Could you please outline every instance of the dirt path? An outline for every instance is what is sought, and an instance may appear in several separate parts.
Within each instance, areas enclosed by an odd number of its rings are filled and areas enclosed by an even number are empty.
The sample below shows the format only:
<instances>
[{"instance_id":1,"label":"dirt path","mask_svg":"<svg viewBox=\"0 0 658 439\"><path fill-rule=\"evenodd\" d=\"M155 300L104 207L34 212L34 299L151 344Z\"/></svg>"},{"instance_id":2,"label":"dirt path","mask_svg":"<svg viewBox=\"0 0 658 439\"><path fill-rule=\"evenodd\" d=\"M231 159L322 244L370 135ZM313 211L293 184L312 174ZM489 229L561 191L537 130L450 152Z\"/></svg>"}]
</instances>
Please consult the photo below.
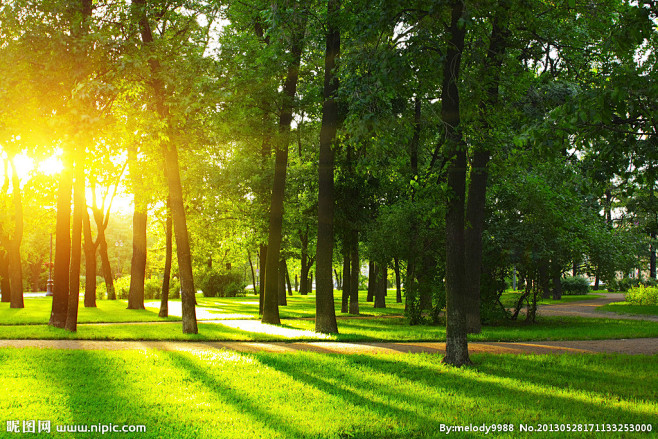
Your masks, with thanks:
<instances>
[{"instance_id":1,"label":"dirt path","mask_svg":"<svg viewBox=\"0 0 658 439\"><path fill-rule=\"evenodd\" d=\"M538 308L538 315L543 316L571 316L591 318L623 319L626 320L645 320L658 322L658 316L646 315L629 315L610 312L600 312L595 309L610 303L624 301L624 293L597 293L603 296L590 300L548 305L540 305Z\"/></svg>"},{"instance_id":2,"label":"dirt path","mask_svg":"<svg viewBox=\"0 0 658 439\"><path fill-rule=\"evenodd\" d=\"M177 351L204 351L224 349L247 353L254 352L263 352L286 353L300 351L307 351L334 354L370 354L393 353L445 353L445 343L429 342L344 343L340 342L187 342L177 341L101 341L79 340L0 340L0 348L10 347L19 348L29 347L59 349L98 350L144 350L155 349ZM601 353L641 354L652 355L658 354L658 338L648 338L644 339L566 341L544 342L470 342L469 353L518 354L568 354Z\"/></svg>"}]
</instances>

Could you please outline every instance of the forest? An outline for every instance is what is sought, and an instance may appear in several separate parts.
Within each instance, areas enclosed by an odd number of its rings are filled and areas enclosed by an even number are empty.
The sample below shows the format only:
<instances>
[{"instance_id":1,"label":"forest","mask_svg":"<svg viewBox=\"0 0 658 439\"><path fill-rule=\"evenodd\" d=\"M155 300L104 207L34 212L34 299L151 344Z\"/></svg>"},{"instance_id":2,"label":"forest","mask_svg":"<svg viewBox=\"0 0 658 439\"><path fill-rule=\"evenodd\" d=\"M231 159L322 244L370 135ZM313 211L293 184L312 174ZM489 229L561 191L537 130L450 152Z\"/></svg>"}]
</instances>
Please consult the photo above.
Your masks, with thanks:
<instances>
[{"instance_id":1,"label":"forest","mask_svg":"<svg viewBox=\"0 0 658 439\"><path fill-rule=\"evenodd\" d=\"M522 318L533 322L540 299L561 300L564 285L586 278L594 287L618 292L641 285L655 288L658 221L658 7L655 1L517 0L210 0L12 0L0 2L0 173L0 272L2 300L14 308L30 307L25 293L52 291L49 326L76 332L80 307L94 308L98 302L127 299L127 309L144 310L146 301L159 301L159 317L167 318L169 302L179 299L183 334L200 333L195 310L202 297L258 296L258 316L264 324L281 325L281 311L293 295L314 296L314 332L339 335L342 321L336 313L355 316L365 311L358 292L367 290L367 306L382 309L395 302L403 309L405 326L445 325L446 364L469 365L468 339L493 322ZM511 307L500 299L510 287L520 292Z\"/></svg>"}]
</instances>

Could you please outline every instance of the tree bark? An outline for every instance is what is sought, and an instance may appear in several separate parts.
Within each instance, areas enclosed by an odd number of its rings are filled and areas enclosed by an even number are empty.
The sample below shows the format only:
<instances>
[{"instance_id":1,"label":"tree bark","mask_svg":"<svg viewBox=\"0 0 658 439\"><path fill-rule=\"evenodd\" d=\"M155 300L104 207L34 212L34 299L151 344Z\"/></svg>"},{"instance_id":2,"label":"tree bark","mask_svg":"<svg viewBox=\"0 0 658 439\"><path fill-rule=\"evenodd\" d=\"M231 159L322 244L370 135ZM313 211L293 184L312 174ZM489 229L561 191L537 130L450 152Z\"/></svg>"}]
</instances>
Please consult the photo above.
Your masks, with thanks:
<instances>
[{"instance_id":1,"label":"tree bark","mask_svg":"<svg viewBox=\"0 0 658 439\"><path fill-rule=\"evenodd\" d=\"M539 261L538 270L538 281L540 289L541 289L542 297L543 298L547 299L551 297L550 284L550 275L549 273L550 269L548 260L544 259Z\"/></svg>"},{"instance_id":2,"label":"tree bark","mask_svg":"<svg viewBox=\"0 0 658 439\"><path fill-rule=\"evenodd\" d=\"M341 313L348 313L349 309L349 299L351 291L350 253L350 245L344 240L344 247L347 247L344 249L343 262L343 271L342 294L341 309Z\"/></svg>"},{"instance_id":3,"label":"tree bark","mask_svg":"<svg viewBox=\"0 0 658 439\"><path fill-rule=\"evenodd\" d=\"M277 273L278 279L277 278L278 284L278 306L287 306L286 286L285 275L285 260L281 259L279 263L279 269Z\"/></svg>"},{"instance_id":4,"label":"tree bark","mask_svg":"<svg viewBox=\"0 0 658 439\"><path fill-rule=\"evenodd\" d=\"M264 303L265 279L267 259L267 244L261 244L259 254L259 264L260 268L259 275L259 316L263 314Z\"/></svg>"},{"instance_id":5,"label":"tree bark","mask_svg":"<svg viewBox=\"0 0 658 439\"><path fill-rule=\"evenodd\" d=\"M279 132L276 139L275 158L275 168L270 208L268 244L268 257L266 269L264 309L262 323L281 324L276 299L278 287L277 282L284 274L277 275L277 268L282 266L279 261L282 236L286 174L291 125L293 117L294 103L298 81L302 50L302 44L305 27L305 18L303 25L292 34L291 45L292 60L288 67L285 81L283 87L283 102L279 120Z\"/></svg>"},{"instance_id":6,"label":"tree bark","mask_svg":"<svg viewBox=\"0 0 658 439\"><path fill-rule=\"evenodd\" d=\"M69 271L71 242L70 229L71 201L73 181L72 165L69 159L69 154L65 152L63 169L60 175L60 179L57 196L56 238L53 282L53 288L52 307L49 325L60 328L65 328L68 304L69 280Z\"/></svg>"},{"instance_id":7,"label":"tree bark","mask_svg":"<svg viewBox=\"0 0 658 439\"><path fill-rule=\"evenodd\" d=\"M554 266L552 272L552 279L553 283L552 298L554 300L560 300L562 296L563 291L562 291L560 266Z\"/></svg>"},{"instance_id":8,"label":"tree bark","mask_svg":"<svg viewBox=\"0 0 658 439\"><path fill-rule=\"evenodd\" d=\"M167 181L171 205L172 217L176 242L179 271L181 284L182 320L183 333L198 333L197 321L195 311L195 295L189 239L184 206L177 146L172 139L175 133L171 127L167 141L162 143ZM162 120L171 123L169 112L166 102L166 93L163 82L160 78L161 68L158 58L149 58L149 65L151 72L150 82L156 102L156 106L158 114ZM134 0L132 4L139 15L140 32L144 46L149 46L154 42L153 37L146 13L146 0Z\"/></svg>"},{"instance_id":9,"label":"tree bark","mask_svg":"<svg viewBox=\"0 0 658 439\"><path fill-rule=\"evenodd\" d=\"M375 289L374 300L374 308L386 308L385 300L385 296L387 287L387 268L386 264L379 265L378 263L376 273Z\"/></svg>"},{"instance_id":10,"label":"tree bark","mask_svg":"<svg viewBox=\"0 0 658 439\"><path fill-rule=\"evenodd\" d=\"M114 281L111 267L109 259L107 242L105 236L105 229L102 214L98 215L96 214L96 210L94 210L94 217L96 221L98 233L99 252L104 280L106 285L107 299L110 300L116 300L116 293L114 285Z\"/></svg>"},{"instance_id":11,"label":"tree bark","mask_svg":"<svg viewBox=\"0 0 658 439\"><path fill-rule=\"evenodd\" d=\"M8 258L6 250L0 250L0 282L1 298L1 302L8 303L11 301L11 289L10 284Z\"/></svg>"},{"instance_id":12,"label":"tree bark","mask_svg":"<svg viewBox=\"0 0 658 439\"><path fill-rule=\"evenodd\" d=\"M349 314L359 315L359 294L360 272L359 247L358 244L358 230L352 230L351 248L350 284Z\"/></svg>"},{"instance_id":13,"label":"tree bark","mask_svg":"<svg viewBox=\"0 0 658 439\"><path fill-rule=\"evenodd\" d=\"M460 106L458 85L460 72L461 59L466 31L463 19L465 8L464 2L458 0L452 3L451 22L449 30L450 37L445 59L443 80L441 117L445 134L445 156L450 158L447 173L447 189L449 195L446 212L446 321L446 354L442 362L459 367L470 363L468 349L465 304L466 284L464 222L465 207L466 147L461 131Z\"/></svg>"},{"instance_id":14,"label":"tree bark","mask_svg":"<svg viewBox=\"0 0 658 439\"><path fill-rule=\"evenodd\" d=\"M290 276L288 268L287 263L284 258L285 278L288 291L288 295L292 296L293 295L292 291L292 287L291 283Z\"/></svg>"},{"instance_id":15,"label":"tree bark","mask_svg":"<svg viewBox=\"0 0 658 439\"><path fill-rule=\"evenodd\" d=\"M399 260L396 256L394 259L395 283L396 281L396 303L402 303L401 284L401 276Z\"/></svg>"},{"instance_id":16,"label":"tree bark","mask_svg":"<svg viewBox=\"0 0 658 439\"><path fill-rule=\"evenodd\" d=\"M85 261L85 283L84 306L87 307L96 307L96 290L97 286L96 277L97 262L96 258L97 242L93 242L90 219L85 205L85 209L82 215L83 223L84 245L83 245Z\"/></svg>"},{"instance_id":17,"label":"tree bark","mask_svg":"<svg viewBox=\"0 0 658 439\"><path fill-rule=\"evenodd\" d=\"M250 266L253 290L255 295L258 294L257 290L257 286L255 274L252 260L251 255L249 250L247 250L248 260Z\"/></svg>"},{"instance_id":18,"label":"tree bark","mask_svg":"<svg viewBox=\"0 0 658 439\"><path fill-rule=\"evenodd\" d=\"M377 267L374 261L370 260L369 262L368 277L367 293L367 297L366 301L371 303L374 299L374 295L376 282L377 271Z\"/></svg>"},{"instance_id":19,"label":"tree bark","mask_svg":"<svg viewBox=\"0 0 658 439\"><path fill-rule=\"evenodd\" d=\"M133 229L132 242L131 275L127 309L145 309L144 304L144 289L146 269L147 253L147 220L148 200L139 168L136 148L132 146L128 148L128 158L133 189L134 197Z\"/></svg>"},{"instance_id":20,"label":"tree bark","mask_svg":"<svg viewBox=\"0 0 658 439\"><path fill-rule=\"evenodd\" d=\"M654 279L654 281L657 277L656 262L656 247L654 243L656 239L656 234L655 232L650 234L651 240L652 238L652 243L650 247L650 261L649 274L650 278Z\"/></svg>"},{"instance_id":21,"label":"tree bark","mask_svg":"<svg viewBox=\"0 0 658 439\"><path fill-rule=\"evenodd\" d=\"M170 284L172 260L173 254L173 226L169 198L167 198L166 211L165 236L166 241L165 244L165 261L163 279L161 294L161 301L159 313L159 317L168 317L168 304Z\"/></svg>"},{"instance_id":22,"label":"tree bark","mask_svg":"<svg viewBox=\"0 0 658 439\"><path fill-rule=\"evenodd\" d=\"M473 155L468 193L466 220L468 225L465 232L465 257L468 262L465 267L468 281L466 285L466 320L468 333L481 333L480 305L482 262L482 233L484 228L486 195L488 172L487 168L491 155L489 143L476 148ZM487 113L491 112L497 106L499 99L499 86L504 54L506 50L507 18L509 11L509 5L507 0L500 0L494 18L485 65L485 80L488 81L485 97L480 102L480 117L484 131L488 133L491 129L488 120Z\"/></svg>"},{"instance_id":23,"label":"tree bark","mask_svg":"<svg viewBox=\"0 0 658 439\"><path fill-rule=\"evenodd\" d=\"M77 150L75 168L74 202L71 237L71 250L68 299L67 313L65 325L65 329L71 332L76 332L77 328L80 288L80 274L82 246L82 238L83 216L86 211L85 188L84 157L84 146L80 146Z\"/></svg>"}]
</instances>

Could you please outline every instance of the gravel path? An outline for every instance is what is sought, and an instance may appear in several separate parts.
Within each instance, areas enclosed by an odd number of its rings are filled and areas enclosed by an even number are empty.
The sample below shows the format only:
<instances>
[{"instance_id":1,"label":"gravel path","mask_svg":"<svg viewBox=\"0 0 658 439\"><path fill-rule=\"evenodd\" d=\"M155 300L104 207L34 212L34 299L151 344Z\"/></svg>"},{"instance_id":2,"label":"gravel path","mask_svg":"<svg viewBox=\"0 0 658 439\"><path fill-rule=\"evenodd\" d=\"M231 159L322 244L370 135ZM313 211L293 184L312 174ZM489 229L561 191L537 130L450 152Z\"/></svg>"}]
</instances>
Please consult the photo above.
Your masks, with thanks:
<instances>
[{"instance_id":1,"label":"gravel path","mask_svg":"<svg viewBox=\"0 0 658 439\"><path fill-rule=\"evenodd\" d=\"M538 308L538 315L545 316L573 316L591 318L623 319L626 320L645 320L658 322L658 316L646 315L629 315L610 312L600 312L595 309L613 302L619 302L624 301L624 293L597 293L603 296L590 300L550 305L540 305Z\"/></svg>"}]
</instances>

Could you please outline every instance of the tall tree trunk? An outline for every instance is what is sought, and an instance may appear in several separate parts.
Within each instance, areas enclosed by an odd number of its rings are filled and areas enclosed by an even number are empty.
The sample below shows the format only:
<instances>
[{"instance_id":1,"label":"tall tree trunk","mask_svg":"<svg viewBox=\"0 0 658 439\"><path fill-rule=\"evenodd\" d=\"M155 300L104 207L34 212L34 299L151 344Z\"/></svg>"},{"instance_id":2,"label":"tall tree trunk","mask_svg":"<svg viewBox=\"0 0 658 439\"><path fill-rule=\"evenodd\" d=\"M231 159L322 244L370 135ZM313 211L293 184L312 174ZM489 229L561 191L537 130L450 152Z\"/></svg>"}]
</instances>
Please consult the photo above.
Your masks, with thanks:
<instances>
[{"instance_id":1,"label":"tall tree trunk","mask_svg":"<svg viewBox=\"0 0 658 439\"><path fill-rule=\"evenodd\" d=\"M278 306L287 306L286 288L285 273L285 261L280 259L279 265L279 269L277 272L278 280L277 278L278 284L278 289L277 293L278 299Z\"/></svg>"},{"instance_id":2,"label":"tall tree trunk","mask_svg":"<svg viewBox=\"0 0 658 439\"><path fill-rule=\"evenodd\" d=\"M349 309L349 298L351 291L350 253L350 245L344 239L344 247L347 247L344 249L343 262L343 271L342 294L341 309L341 313L348 313Z\"/></svg>"},{"instance_id":3,"label":"tall tree trunk","mask_svg":"<svg viewBox=\"0 0 658 439\"><path fill-rule=\"evenodd\" d=\"M65 329L71 332L77 332L77 325L79 301L80 289L80 274L82 246L82 238L83 216L86 211L85 188L84 157L84 146L80 146L77 151L75 167L74 202L71 237L71 250L67 315L65 325Z\"/></svg>"},{"instance_id":4,"label":"tall tree trunk","mask_svg":"<svg viewBox=\"0 0 658 439\"><path fill-rule=\"evenodd\" d=\"M128 158L134 195L133 231L132 240L131 277L127 309L145 309L144 304L144 289L146 269L147 253L147 220L148 200L139 168L136 148L132 146L128 148Z\"/></svg>"},{"instance_id":5,"label":"tall tree trunk","mask_svg":"<svg viewBox=\"0 0 658 439\"><path fill-rule=\"evenodd\" d=\"M162 143L167 183L169 192L176 245L180 279L181 283L182 321L183 333L198 333L197 321L195 311L195 292L188 232L185 213L177 147L173 140L175 134L170 127L167 141ZM169 112L166 102L166 92L161 77L161 67L158 58L149 58L149 65L151 72L150 83L153 89L158 114L162 120L171 123ZM134 0L132 4L139 16L140 32L144 46L149 46L154 42L146 11L146 0Z\"/></svg>"},{"instance_id":6,"label":"tall tree trunk","mask_svg":"<svg viewBox=\"0 0 658 439\"><path fill-rule=\"evenodd\" d=\"M396 303L402 303L401 284L401 274L400 269L399 258L395 257L394 260L395 281L396 285Z\"/></svg>"},{"instance_id":7,"label":"tall tree trunk","mask_svg":"<svg viewBox=\"0 0 658 439\"><path fill-rule=\"evenodd\" d=\"M465 209L465 184L467 160L466 155L466 145L463 139L461 128L459 92L458 88L461 60L466 30L464 21L465 3L460 0L453 2L449 32L450 36L444 64L441 117L443 124L442 128L445 132L445 156L450 158L447 174L447 191L449 195L447 203L446 216L446 321L446 354L443 361L448 364L459 366L470 364L468 349L465 306L466 282L465 259L464 219Z\"/></svg>"},{"instance_id":8,"label":"tall tree trunk","mask_svg":"<svg viewBox=\"0 0 658 439\"><path fill-rule=\"evenodd\" d=\"M319 162L318 211L318 233L316 257L316 312L315 331L322 333L338 333L335 311L332 280L332 271L334 236L333 230L334 214L334 150L339 120L339 111L336 97L339 85L338 78L335 71L340 54L340 31L338 27L338 13L340 9L340 0L329 0L328 4L323 96L322 117L320 136Z\"/></svg>"},{"instance_id":9,"label":"tall tree trunk","mask_svg":"<svg viewBox=\"0 0 658 439\"><path fill-rule=\"evenodd\" d=\"M173 252L173 226L169 198L167 198L165 232L165 261L161 297L161 301L159 313L159 317L168 317L168 305L171 271Z\"/></svg>"},{"instance_id":10,"label":"tall tree trunk","mask_svg":"<svg viewBox=\"0 0 658 439\"><path fill-rule=\"evenodd\" d=\"M377 266L374 261L370 260L369 263L368 277L367 294L367 302L372 302L374 299L374 295L376 286L377 270Z\"/></svg>"},{"instance_id":11,"label":"tall tree trunk","mask_svg":"<svg viewBox=\"0 0 658 439\"><path fill-rule=\"evenodd\" d=\"M259 273L259 315L263 315L264 301L265 281L267 254L267 244L260 244L259 255L259 264L260 268Z\"/></svg>"},{"instance_id":12,"label":"tall tree trunk","mask_svg":"<svg viewBox=\"0 0 658 439\"><path fill-rule=\"evenodd\" d=\"M68 304L69 280L69 270L71 243L70 230L71 202L73 179L73 173L69 155L65 151L64 160L64 166L60 176L57 198L56 237L54 268L52 307L49 325L60 328L65 328Z\"/></svg>"},{"instance_id":13,"label":"tall tree trunk","mask_svg":"<svg viewBox=\"0 0 658 439\"><path fill-rule=\"evenodd\" d=\"M466 316L467 332L472 333L481 333L480 305L482 262L482 233L484 228L486 195L488 172L487 167L491 157L490 142L486 142L476 148L473 155L468 192L466 218L468 226L465 231L465 257L468 262L465 267L467 280L466 287ZM486 94L480 102L480 118L487 138L492 138L487 134L491 129L488 120L488 114L496 109L499 99L500 74L507 43L506 39L508 15L510 6L508 0L500 0L494 18L485 65Z\"/></svg>"},{"instance_id":14,"label":"tall tree trunk","mask_svg":"<svg viewBox=\"0 0 658 439\"><path fill-rule=\"evenodd\" d=\"M12 172L12 188L14 208L14 235L9 242L9 248L7 248L10 273L11 295L10 308L24 308L22 264L20 250L23 234L24 219L23 218L23 210L20 183L13 157L10 161Z\"/></svg>"},{"instance_id":15,"label":"tall tree trunk","mask_svg":"<svg viewBox=\"0 0 658 439\"><path fill-rule=\"evenodd\" d=\"M359 299L360 267L358 239L358 230L355 229L351 231L352 235L350 245L351 249L350 254L350 281L349 314L359 315Z\"/></svg>"},{"instance_id":16,"label":"tall tree trunk","mask_svg":"<svg viewBox=\"0 0 658 439\"><path fill-rule=\"evenodd\" d=\"M97 285L96 278L96 272L97 266L96 253L97 247L96 242L93 241L90 220L86 205L82 215L83 223L84 245L83 245L85 261L85 283L84 306L87 307L96 307L96 289Z\"/></svg>"},{"instance_id":17,"label":"tall tree trunk","mask_svg":"<svg viewBox=\"0 0 658 439\"><path fill-rule=\"evenodd\" d=\"M1 298L1 302L8 303L11 301L11 292L9 272L8 257L6 250L2 249L0 252L0 282Z\"/></svg>"},{"instance_id":18,"label":"tall tree trunk","mask_svg":"<svg viewBox=\"0 0 658 439\"><path fill-rule=\"evenodd\" d=\"M307 295L309 291L308 282L308 277L311 264L309 261L308 250L308 234L309 232L307 227L305 232L300 231L299 234L301 245L301 261L300 284L300 295Z\"/></svg>"},{"instance_id":19,"label":"tall tree trunk","mask_svg":"<svg viewBox=\"0 0 658 439\"><path fill-rule=\"evenodd\" d=\"M385 300L385 296L387 287L387 268L386 264L378 264L377 273L375 284L374 304L374 308L386 308Z\"/></svg>"},{"instance_id":20,"label":"tall tree trunk","mask_svg":"<svg viewBox=\"0 0 658 439\"><path fill-rule=\"evenodd\" d=\"M284 258L285 275L286 283L288 291L288 295L292 296L293 295L292 291L292 287L291 283L290 276L288 268L287 263Z\"/></svg>"},{"instance_id":21,"label":"tall tree trunk","mask_svg":"<svg viewBox=\"0 0 658 439\"><path fill-rule=\"evenodd\" d=\"M108 300L116 300L116 293L114 285L114 281L108 253L108 248L104 229L98 229L98 233L99 253L101 261L101 266L106 287L107 297ZM97 225L98 227L98 220Z\"/></svg>"},{"instance_id":22,"label":"tall tree trunk","mask_svg":"<svg viewBox=\"0 0 658 439\"><path fill-rule=\"evenodd\" d=\"M309 293L313 294L313 283L314 285L313 273L311 270L309 273L309 278L308 283ZM316 286L317 288L317 285Z\"/></svg>"},{"instance_id":23,"label":"tall tree trunk","mask_svg":"<svg viewBox=\"0 0 658 439\"><path fill-rule=\"evenodd\" d=\"M270 208L268 244L268 256L266 269L264 306L262 323L280 324L277 302L278 281L279 277L284 277L283 273L277 275L277 268L282 266L279 260L282 235L286 173L291 124L293 118L294 102L297 87L302 50L302 44L306 22L305 18L300 30L298 28L291 38L291 46L292 60L287 69L286 79L283 86L283 102L279 120L279 131L276 142L275 155L275 168Z\"/></svg>"}]
</instances>

